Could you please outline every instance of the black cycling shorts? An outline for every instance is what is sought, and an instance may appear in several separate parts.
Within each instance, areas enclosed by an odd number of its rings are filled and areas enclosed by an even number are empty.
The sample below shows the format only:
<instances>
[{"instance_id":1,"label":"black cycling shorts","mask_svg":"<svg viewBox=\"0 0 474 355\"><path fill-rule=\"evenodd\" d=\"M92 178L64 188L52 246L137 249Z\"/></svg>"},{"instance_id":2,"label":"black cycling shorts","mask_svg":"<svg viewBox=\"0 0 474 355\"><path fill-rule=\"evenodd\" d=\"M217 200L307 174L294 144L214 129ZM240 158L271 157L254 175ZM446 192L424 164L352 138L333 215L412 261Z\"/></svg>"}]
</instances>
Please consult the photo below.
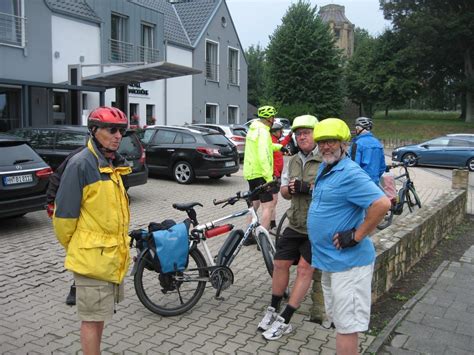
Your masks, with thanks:
<instances>
[{"instance_id":1,"label":"black cycling shorts","mask_svg":"<svg viewBox=\"0 0 474 355\"><path fill-rule=\"evenodd\" d=\"M276 260L294 260L296 265L302 256L310 265L311 263L312 256L311 249L311 244L307 235L298 232L288 227L283 231L283 233L277 241L276 246L276 252L274 258Z\"/></svg>"},{"instance_id":2,"label":"black cycling shorts","mask_svg":"<svg viewBox=\"0 0 474 355\"><path fill-rule=\"evenodd\" d=\"M271 191L266 191L252 197L252 201L256 201L259 200L263 203L272 201L273 199L273 195ZM248 180L249 187L250 191L252 191L259 186L265 184L266 180L263 178L255 178L257 179Z\"/></svg>"}]
</instances>

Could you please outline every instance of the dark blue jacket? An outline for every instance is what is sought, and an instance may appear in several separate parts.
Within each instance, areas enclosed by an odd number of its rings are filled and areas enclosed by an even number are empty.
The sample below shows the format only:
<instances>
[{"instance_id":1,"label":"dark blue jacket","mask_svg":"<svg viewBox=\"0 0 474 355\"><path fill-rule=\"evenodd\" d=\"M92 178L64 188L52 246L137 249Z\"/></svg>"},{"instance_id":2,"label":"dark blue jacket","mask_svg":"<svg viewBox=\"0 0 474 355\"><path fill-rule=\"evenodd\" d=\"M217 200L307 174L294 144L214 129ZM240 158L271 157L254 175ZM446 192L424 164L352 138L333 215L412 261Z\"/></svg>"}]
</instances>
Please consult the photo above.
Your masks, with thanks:
<instances>
[{"instance_id":1,"label":"dark blue jacket","mask_svg":"<svg viewBox=\"0 0 474 355\"><path fill-rule=\"evenodd\" d=\"M386 166L383 147L379 140L373 136L374 135L370 132L358 135L354 138L350 153L350 155L356 163L358 163L361 167L378 186L380 178L385 171ZM355 148L355 156L352 151Z\"/></svg>"}]
</instances>

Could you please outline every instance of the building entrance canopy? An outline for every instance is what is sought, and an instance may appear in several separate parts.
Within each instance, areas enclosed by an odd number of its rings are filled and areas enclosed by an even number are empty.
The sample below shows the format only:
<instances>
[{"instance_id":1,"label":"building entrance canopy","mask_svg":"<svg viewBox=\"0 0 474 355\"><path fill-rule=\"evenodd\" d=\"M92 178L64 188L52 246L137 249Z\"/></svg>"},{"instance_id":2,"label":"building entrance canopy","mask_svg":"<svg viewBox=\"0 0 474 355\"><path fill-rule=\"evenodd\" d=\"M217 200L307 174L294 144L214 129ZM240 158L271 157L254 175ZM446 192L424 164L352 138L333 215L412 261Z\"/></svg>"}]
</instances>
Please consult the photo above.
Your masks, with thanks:
<instances>
[{"instance_id":1,"label":"building entrance canopy","mask_svg":"<svg viewBox=\"0 0 474 355\"><path fill-rule=\"evenodd\" d=\"M117 70L94 75L82 78L82 85L101 87L110 88L114 88L122 86L126 86L130 84L139 83L189 75L198 74L202 72L201 70L166 62L158 62L149 64L135 66L124 69Z\"/></svg>"}]
</instances>

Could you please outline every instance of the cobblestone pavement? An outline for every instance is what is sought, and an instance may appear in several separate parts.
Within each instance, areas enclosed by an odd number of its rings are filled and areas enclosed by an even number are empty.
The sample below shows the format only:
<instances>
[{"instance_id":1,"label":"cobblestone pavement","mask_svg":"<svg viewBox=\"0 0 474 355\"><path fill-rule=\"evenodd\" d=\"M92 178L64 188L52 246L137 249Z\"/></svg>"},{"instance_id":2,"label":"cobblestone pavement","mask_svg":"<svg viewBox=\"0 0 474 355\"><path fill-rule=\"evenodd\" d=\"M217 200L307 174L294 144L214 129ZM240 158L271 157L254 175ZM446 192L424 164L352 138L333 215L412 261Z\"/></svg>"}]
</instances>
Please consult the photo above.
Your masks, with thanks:
<instances>
[{"instance_id":1,"label":"cobblestone pavement","mask_svg":"<svg viewBox=\"0 0 474 355\"><path fill-rule=\"evenodd\" d=\"M192 310L180 316L164 318L150 312L139 301L135 294L132 277L126 277L126 300L117 306L117 312L104 330L102 349L105 354L118 353L226 354L234 353L331 354L335 352L335 333L321 328L308 320L310 301L309 295L291 321L295 331L277 341L268 342L256 331L256 327L270 299L271 280L266 273L262 257L254 245L243 249L232 265L236 283L223 293L224 300L214 300L215 291L208 286L203 297ZM0 354L75 353L80 352L79 325L74 307L66 306L64 302L72 281L72 275L63 268L64 251L54 237L50 221L44 212L40 211L21 218L0 220L0 245L2 255L0 262ZM247 187L240 172L230 177L226 177L220 180L200 179L193 185L179 185L170 180L151 178L145 186L131 188L132 228L145 227L151 221L160 221L167 218L179 220L185 217L182 213L171 208L171 203L198 201L205 206L197 210L199 221L208 221L241 209L236 205L223 209L212 206L212 198L223 198ZM441 194L450 184L435 179L429 184L422 170L414 169L415 182L424 203ZM224 238L213 238L209 243L212 253L216 254ZM374 338L361 334L361 352L369 345ZM287 209L288 201L280 199L277 218ZM237 226L244 226L244 219Z\"/></svg>"},{"instance_id":2,"label":"cobblestone pavement","mask_svg":"<svg viewBox=\"0 0 474 355\"><path fill-rule=\"evenodd\" d=\"M474 244L465 253L459 262L450 262L446 261L439 267L425 287L420 290L417 295L404 306L405 310L400 311L403 318L391 334L391 340L377 353L384 354L472 354L474 350L474 283Z\"/></svg>"}]
</instances>

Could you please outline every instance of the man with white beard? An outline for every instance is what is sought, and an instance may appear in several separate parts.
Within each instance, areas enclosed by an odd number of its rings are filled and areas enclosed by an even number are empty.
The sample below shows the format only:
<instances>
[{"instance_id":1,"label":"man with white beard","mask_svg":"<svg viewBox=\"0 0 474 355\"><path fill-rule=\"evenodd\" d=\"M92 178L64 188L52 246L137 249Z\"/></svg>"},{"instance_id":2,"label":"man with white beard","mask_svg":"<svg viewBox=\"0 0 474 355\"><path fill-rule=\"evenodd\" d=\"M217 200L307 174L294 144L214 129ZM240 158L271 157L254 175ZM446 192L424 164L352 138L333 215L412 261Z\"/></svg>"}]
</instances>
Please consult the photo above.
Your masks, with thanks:
<instances>
[{"instance_id":1,"label":"man with white beard","mask_svg":"<svg viewBox=\"0 0 474 355\"><path fill-rule=\"evenodd\" d=\"M344 121L336 118L328 118L315 125L314 137L323 161L320 166L313 191L311 204L308 213L307 223L312 252L312 266L323 271L321 279L327 316L336 326L336 354L358 354L358 332L367 331L370 318L371 294L371 283L375 258L375 250L369 235L376 227L390 207L390 201L381 190L359 166L347 156L348 143L351 139L350 130Z\"/></svg>"}]
</instances>

